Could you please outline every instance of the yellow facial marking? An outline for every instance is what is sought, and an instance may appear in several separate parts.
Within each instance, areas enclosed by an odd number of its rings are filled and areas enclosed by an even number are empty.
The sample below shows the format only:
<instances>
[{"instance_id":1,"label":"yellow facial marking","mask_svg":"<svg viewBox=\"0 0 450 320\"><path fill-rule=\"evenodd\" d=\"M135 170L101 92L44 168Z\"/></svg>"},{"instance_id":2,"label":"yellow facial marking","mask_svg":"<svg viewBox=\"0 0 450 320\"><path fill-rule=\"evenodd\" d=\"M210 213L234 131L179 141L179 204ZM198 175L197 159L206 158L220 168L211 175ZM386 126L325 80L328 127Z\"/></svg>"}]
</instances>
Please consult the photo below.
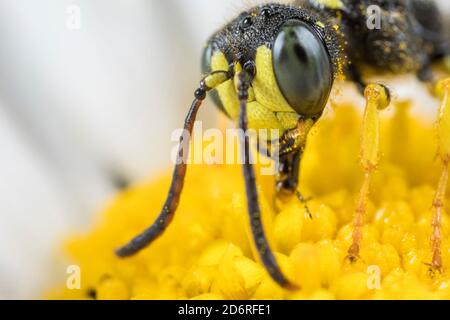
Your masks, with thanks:
<instances>
[{"instance_id":1,"label":"yellow facial marking","mask_svg":"<svg viewBox=\"0 0 450 320\"><path fill-rule=\"evenodd\" d=\"M257 49L256 60L255 58L257 72L253 83L253 87L255 92L256 100L267 108L275 112L295 112L285 99L282 94L278 86L273 69L272 58L272 52L267 46L262 46Z\"/></svg>"},{"instance_id":2,"label":"yellow facial marking","mask_svg":"<svg viewBox=\"0 0 450 320\"><path fill-rule=\"evenodd\" d=\"M237 119L239 115L239 102L237 97L235 88L233 80L229 80L218 86L216 89L218 93L225 110L229 116L233 119ZM212 56L211 63L211 70L214 71L224 70L228 70L229 67L228 62L222 52L217 52Z\"/></svg>"},{"instance_id":3,"label":"yellow facial marking","mask_svg":"<svg viewBox=\"0 0 450 320\"><path fill-rule=\"evenodd\" d=\"M255 129L277 129L283 131L285 131L278 119L274 113L263 106L257 101L252 102L248 103L248 115L249 127Z\"/></svg>"},{"instance_id":4,"label":"yellow facial marking","mask_svg":"<svg viewBox=\"0 0 450 320\"><path fill-rule=\"evenodd\" d=\"M291 112L279 112L275 114L278 120L281 124L283 128L295 128L297 125L300 117L298 114Z\"/></svg>"},{"instance_id":5,"label":"yellow facial marking","mask_svg":"<svg viewBox=\"0 0 450 320\"><path fill-rule=\"evenodd\" d=\"M278 129L282 135L285 130L296 128L299 116L289 105L279 89L273 70L271 50L265 46L261 46L257 51L255 62L257 71L252 87L249 91L248 110L249 127L255 129ZM242 68L240 64L236 62L235 67L235 78L224 83L218 86L217 90L225 110L232 119L237 119L239 115L239 102L237 96L237 81L236 77ZM216 52L212 58L211 68L213 71L228 70L229 64L227 60L222 52Z\"/></svg>"}]
</instances>

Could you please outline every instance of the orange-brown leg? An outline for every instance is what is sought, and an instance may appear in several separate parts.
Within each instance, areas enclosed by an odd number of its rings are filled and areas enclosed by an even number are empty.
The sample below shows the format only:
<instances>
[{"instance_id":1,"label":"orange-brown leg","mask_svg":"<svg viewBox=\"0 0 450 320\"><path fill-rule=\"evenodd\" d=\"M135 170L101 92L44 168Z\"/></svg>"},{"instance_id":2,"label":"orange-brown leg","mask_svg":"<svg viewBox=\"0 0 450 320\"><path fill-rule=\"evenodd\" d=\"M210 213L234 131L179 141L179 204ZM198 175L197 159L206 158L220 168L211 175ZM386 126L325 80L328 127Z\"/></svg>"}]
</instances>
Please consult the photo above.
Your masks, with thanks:
<instances>
[{"instance_id":1,"label":"orange-brown leg","mask_svg":"<svg viewBox=\"0 0 450 320\"><path fill-rule=\"evenodd\" d=\"M443 210L447 183L448 183L448 160L444 164L444 165L435 198L433 202L434 214L432 221L432 232L431 239L432 255L432 259L431 266L436 270L440 270L442 267L442 256L441 249L442 237L441 233L442 221L442 208Z\"/></svg>"},{"instance_id":2,"label":"orange-brown leg","mask_svg":"<svg viewBox=\"0 0 450 320\"><path fill-rule=\"evenodd\" d=\"M439 148L438 155L442 163L442 171L441 175L433 202L434 214L432 220L432 233L431 237L432 259L431 266L433 269L438 271L442 269L442 254L441 250L442 238L441 230L442 226L442 214L448 181L449 175L450 151L450 78L440 81L436 87L436 95L443 100L439 112L438 123L437 127L438 145Z\"/></svg>"},{"instance_id":3,"label":"orange-brown leg","mask_svg":"<svg viewBox=\"0 0 450 320\"><path fill-rule=\"evenodd\" d=\"M359 257L362 239L362 231L364 223L364 217L366 213L367 201L369 195L371 178L378 165L379 159L379 138L380 132L379 111L385 109L389 104L390 100L389 92L384 86L376 84L371 84L366 87L364 93L366 100L366 106L362 125L361 146L361 164L365 172L364 179L357 202L356 207L353 225L352 238L352 243L348 251L348 258L352 261Z\"/></svg>"}]
</instances>

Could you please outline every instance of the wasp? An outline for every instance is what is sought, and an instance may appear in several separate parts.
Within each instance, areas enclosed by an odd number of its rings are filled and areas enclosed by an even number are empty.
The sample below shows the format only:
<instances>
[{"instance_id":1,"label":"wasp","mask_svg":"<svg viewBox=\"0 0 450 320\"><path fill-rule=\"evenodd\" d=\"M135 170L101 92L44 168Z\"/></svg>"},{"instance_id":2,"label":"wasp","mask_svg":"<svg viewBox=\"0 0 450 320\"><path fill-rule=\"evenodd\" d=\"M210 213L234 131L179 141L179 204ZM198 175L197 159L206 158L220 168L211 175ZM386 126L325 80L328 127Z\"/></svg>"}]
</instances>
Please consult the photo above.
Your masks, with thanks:
<instances>
[{"instance_id":1,"label":"wasp","mask_svg":"<svg viewBox=\"0 0 450 320\"><path fill-rule=\"evenodd\" d=\"M438 8L432 0L308 0L287 4L271 3L258 6L243 12L209 39L204 49L202 61L204 76L194 94L195 98L185 120L184 129L191 134L198 110L208 93L219 108L230 118L236 120L240 129L277 129L281 134L278 144L279 165L275 183L278 196L296 196L305 203L298 189L300 164L309 131L322 116L335 82L344 79L354 82L367 101L362 140L362 159L365 175L354 218L353 243L348 252L350 259L357 259L361 244L363 219L371 174L377 165L377 112L390 105L391 93L386 86L364 82L364 73L368 66L380 73L415 73L420 80L426 83L434 81L432 66L450 55L449 44ZM275 258L263 229L254 168L250 160L250 138L246 136L241 140L247 207L253 239L261 261L274 281L284 288L291 289L297 288L282 272ZM150 227L116 252L119 257L132 256L146 247L163 233L173 218L179 202L187 167L185 160L189 149L180 147L169 192L160 214ZM441 159L444 167L435 202L436 214L433 224L433 267L440 268L442 264L440 252L440 217L447 180L450 149L448 142ZM370 6L376 6L380 28L369 28ZM442 136L448 137L450 126L448 121L441 131ZM450 85L448 81L441 85L448 97ZM448 99L446 112L440 112L448 117ZM187 141L181 136L180 144Z\"/></svg>"}]
</instances>

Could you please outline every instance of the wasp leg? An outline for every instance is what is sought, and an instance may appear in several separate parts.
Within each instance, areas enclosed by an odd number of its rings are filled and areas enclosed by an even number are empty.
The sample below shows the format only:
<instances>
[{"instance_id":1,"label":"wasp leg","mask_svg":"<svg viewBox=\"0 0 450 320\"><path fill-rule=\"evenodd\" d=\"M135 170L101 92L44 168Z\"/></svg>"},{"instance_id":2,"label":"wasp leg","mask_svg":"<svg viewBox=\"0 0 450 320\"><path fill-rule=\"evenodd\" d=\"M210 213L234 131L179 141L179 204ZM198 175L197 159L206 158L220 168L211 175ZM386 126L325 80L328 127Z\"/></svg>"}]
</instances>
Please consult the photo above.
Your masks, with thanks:
<instances>
[{"instance_id":1,"label":"wasp leg","mask_svg":"<svg viewBox=\"0 0 450 320\"><path fill-rule=\"evenodd\" d=\"M303 151L307 140L307 136L309 132L316 122L316 120L311 118L306 119L300 119L298 122L297 127L293 129L286 132L280 140L278 154L280 157L283 156L288 155L295 152L299 150Z\"/></svg>"},{"instance_id":2,"label":"wasp leg","mask_svg":"<svg viewBox=\"0 0 450 320\"><path fill-rule=\"evenodd\" d=\"M439 82L436 88L436 94L443 100L440 109L438 123L437 127L439 152L438 153L442 163L442 171L433 203L434 213L432 220L432 233L431 238L432 258L431 267L435 270L441 270L442 266L442 261L441 244L442 240L441 236L442 220L442 210L444 206L444 202L449 174L450 152L450 78L448 78Z\"/></svg>"},{"instance_id":3,"label":"wasp leg","mask_svg":"<svg viewBox=\"0 0 450 320\"><path fill-rule=\"evenodd\" d=\"M299 175L301 158L306 144L307 135L317 120L312 119L300 119L296 128L286 132L280 140L278 151L279 161L278 173L276 177L276 193L274 203L276 203L276 199L285 197L295 195L301 203L305 206L305 210L311 219L312 217L312 213L307 205L307 201L298 189Z\"/></svg>"},{"instance_id":4,"label":"wasp leg","mask_svg":"<svg viewBox=\"0 0 450 320\"><path fill-rule=\"evenodd\" d=\"M189 151L189 141L193 128L197 113L203 101L206 97L206 92L229 79L230 77L229 73L224 71L218 71L210 74L201 81L200 86L195 92L195 98L185 120L184 129L184 133L180 138L179 150L170 188L167 198L159 215L154 223L147 229L124 246L115 251L119 257L127 257L135 254L149 245L153 241L161 235L168 226L172 220L179 203L180 198L184 183L187 166L186 162Z\"/></svg>"},{"instance_id":5,"label":"wasp leg","mask_svg":"<svg viewBox=\"0 0 450 320\"><path fill-rule=\"evenodd\" d=\"M278 171L276 178L276 192L274 200L275 205L277 199L281 199L295 195L300 202L304 205L305 211L309 216L312 220L312 214L307 204L308 200L304 198L304 197L298 189L299 179L300 165L303 149L299 149L286 155L280 156Z\"/></svg>"},{"instance_id":6,"label":"wasp leg","mask_svg":"<svg viewBox=\"0 0 450 320\"><path fill-rule=\"evenodd\" d=\"M431 237L432 257L431 267L435 270L441 270L442 266L442 258L441 247L442 239L441 235L442 221L442 208L443 210L447 183L448 183L448 171L449 159L443 162L443 167L441 176L439 182L435 197L433 201L433 207L435 211L432 220L432 233Z\"/></svg>"},{"instance_id":7,"label":"wasp leg","mask_svg":"<svg viewBox=\"0 0 450 320\"><path fill-rule=\"evenodd\" d=\"M364 179L357 202L353 224L352 243L348 251L348 257L352 262L359 257L362 239L362 230L364 223L364 217L366 212L367 200L370 190L370 183L372 176L378 165L379 159L379 133L380 129L379 116L379 111L386 108L390 102L390 95L388 89L381 85L375 84L371 84L366 87L364 93L366 100L366 106L362 125L361 148L361 164L364 170Z\"/></svg>"},{"instance_id":8,"label":"wasp leg","mask_svg":"<svg viewBox=\"0 0 450 320\"><path fill-rule=\"evenodd\" d=\"M238 96L240 104L239 126L243 133L243 137L241 142L243 161L243 169L247 198L247 204L251 230L253 235L254 242L261 260L267 271L274 281L284 288L293 290L298 289L284 275L281 271L272 251L271 250L263 228L256 183L256 179L254 169L251 163L250 144L248 135L245 134L248 128L247 111L248 90L252 80L252 75L244 69L238 76Z\"/></svg>"}]
</instances>

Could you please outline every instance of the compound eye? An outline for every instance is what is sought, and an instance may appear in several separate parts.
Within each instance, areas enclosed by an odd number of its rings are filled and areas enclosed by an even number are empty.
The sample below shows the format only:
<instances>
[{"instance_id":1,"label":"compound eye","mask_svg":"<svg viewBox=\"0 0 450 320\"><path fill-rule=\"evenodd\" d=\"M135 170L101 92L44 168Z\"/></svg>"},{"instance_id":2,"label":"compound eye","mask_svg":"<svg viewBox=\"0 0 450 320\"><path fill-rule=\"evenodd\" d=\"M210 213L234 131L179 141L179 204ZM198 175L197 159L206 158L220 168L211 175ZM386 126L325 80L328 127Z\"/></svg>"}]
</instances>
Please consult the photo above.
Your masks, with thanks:
<instances>
[{"instance_id":1,"label":"compound eye","mask_svg":"<svg viewBox=\"0 0 450 320\"><path fill-rule=\"evenodd\" d=\"M214 53L214 51L213 44L209 43L204 49L203 51L201 63L201 68L202 74L206 75L212 71L211 62L212 64L212 57ZM212 90L208 94L213 102L217 107L223 111L224 111L224 108L219 96L216 90Z\"/></svg>"},{"instance_id":2,"label":"compound eye","mask_svg":"<svg viewBox=\"0 0 450 320\"><path fill-rule=\"evenodd\" d=\"M307 117L321 116L330 94L333 81L332 63L325 45L317 31L307 24L298 20L290 20L284 24L274 43L273 50L273 66L278 85L283 95L292 108L300 115Z\"/></svg>"},{"instance_id":3,"label":"compound eye","mask_svg":"<svg viewBox=\"0 0 450 320\"><path fill-rule=\"evenodd\" d=\"M211 72L211 62L213 53L213 49L211 44L208 44L204 49L202 55L201 66L201 70L203 74L205 74Z\"/></svg>"}]
</instances>

